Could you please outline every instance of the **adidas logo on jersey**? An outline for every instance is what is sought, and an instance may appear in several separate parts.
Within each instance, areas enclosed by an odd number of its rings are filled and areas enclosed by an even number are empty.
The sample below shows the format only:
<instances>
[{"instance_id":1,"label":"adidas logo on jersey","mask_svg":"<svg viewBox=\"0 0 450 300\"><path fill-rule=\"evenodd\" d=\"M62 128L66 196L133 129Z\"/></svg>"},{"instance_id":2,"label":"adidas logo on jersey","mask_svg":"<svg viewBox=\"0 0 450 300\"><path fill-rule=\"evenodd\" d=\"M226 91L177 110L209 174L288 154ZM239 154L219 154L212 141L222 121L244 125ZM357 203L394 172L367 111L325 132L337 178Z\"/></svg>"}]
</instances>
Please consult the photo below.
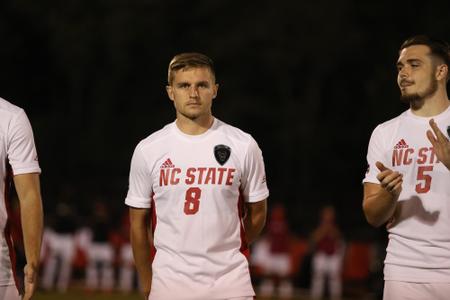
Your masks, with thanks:
<instances>
[{"instance_id":1,"label":"adidas logo on jersey","mask_svg":"<svg viewBox=\"0 0 450 300\"><path fill-rule=\"evenodd\" d=\"M394 149L400 149L409 148L409 147L405 141L406 140L402 139L395 145Z\"/></svg>"},{"instance_id":2,"label":"adidas logo on jersey","mask_svg":"<svg viewBox=\"0 0 450 300\"><path fill-rule=\"evenodd\" d=\"M169 157L161 166L160 168L162 169L165 168L174 168L175 166L171 161Z\"/></svg>"}]
</instances>

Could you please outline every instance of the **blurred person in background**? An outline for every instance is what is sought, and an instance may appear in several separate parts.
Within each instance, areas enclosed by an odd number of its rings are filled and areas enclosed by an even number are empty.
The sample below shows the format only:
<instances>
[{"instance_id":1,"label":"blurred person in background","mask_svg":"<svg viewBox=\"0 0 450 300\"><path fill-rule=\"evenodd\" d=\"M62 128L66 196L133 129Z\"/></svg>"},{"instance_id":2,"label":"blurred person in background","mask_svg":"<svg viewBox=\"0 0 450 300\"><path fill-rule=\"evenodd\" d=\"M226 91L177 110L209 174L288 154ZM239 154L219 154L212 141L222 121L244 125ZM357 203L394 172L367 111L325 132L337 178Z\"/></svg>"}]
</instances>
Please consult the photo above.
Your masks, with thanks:
<instances>
[{"instance_id":1,"label":"blurred person in background","mask_svg":"<svg viewBox=\"0 0 450 300\"><path fill-rule=\"evenodd\" d=\"M401 100L409 105L409 109L397 117L377 126L371 136L367 154L368 168L364 181L363 211L369 223L376 227L386 224L390 236L384 266L384 300L423 299L449 299L450 291L450 149L450 102L448 98L446 85L449 79L450 51L448 43L422 35L409 38L401 45L397 62L397 81L401 94Z\"/></svg>"},{"instance_id":2,"label":"blurred person in background","mask_svg":"<svg viewBox=\"0 0 450 300\"><path fill-rule=\"evenodd\" d=\"M0 229L1 234L0 243L0 299L14 300L19 299L31 299L36 287L43 227L43 213L39 179L40 169L31 126L24 110L0 98L0 162L0 212ZM16 259L14 251L15 243L11 236L13 229L9 216L11 212L10 193L10 186L12 180L19 199L20 209L20 216L26 260L24 271L24 282L19 282L18 271L15 267Z\"/></svg>"},{"instance_id":3,"label":"blurred person in background","mask_svg":"<svg viewBox=\"0 0 450 300\"><path fill-rule=\"evenodd\" d=\"M124 293L130 293L133 289L136 272L130 240L130 226L129 213L130 212L126 211L123 216L120 231L122 240L119 251L119 290Z\"/></svg>"},{"instance_id":4,"label":"blurred person in background","mask_svg":"<svg viewBox=\"0 0 450 300\"><path fill-rule=\"evenodd\" d=\"M328 289L331 299L336 300L341 299L342 291L342 267L344 255L344 244L340 230L336 222L336 216L335 209L331 206L325 206L320 212L320 218L319 225L314 231L311 238L311 243L313 251L312 262L312 270L311 295L313 299L319 299L323 297L325 289L325 282L328 282Z\"/></svg>"},{"instance_id":5,"label":"blurred person in background","mask_svg":"<svg viewBox=\"0 0 450 300\"><path fill-rule=\"evenodd\" d=\"M131 240L136 265L145 297L152 300L211 299L231 299L242 300L253 299L254 291L251 283L248 259L248 244L255 240L264 226L266 217L266 199L269 193L267 188L262 154L255 140L248 134L217 119L212 115L211 107L218 90L212 60L203 54L195 53L184 53L175 56L169 65L167 92L176 109L176 120L140 142L134 152L131 165L128 193L125 202L130 208ZM151 263L148 223L151 222L156 253Z\"/></svg>"},{"instance_id":6,"label":"blurred person in background","mask_svg":"<svg viewBox=\"0 0 450 300\"><path fill-rule=\"evenodd\" d=\"M263 279L259 288L259 296L266 297L271 297L277 295L281 298L290 298L293 294L293 287L291 275L292 266L291 265L291 238L290 234L284 206L281 204L276 204L271 210L266 228L266 233L255 244L253 248L252 259L252 263L261 269L263 275ZM277 287L277 293L274 291Z\"/></svg>"},{"instance_id":7,"label":"blurred person in background","mask_svg":"<svg viewBox=\"0 0 450 300\"><path fill-rule=\"evenodd\" d=\"M114 249L110 242L111 227L110 211L105 203L101 200L94 201L90 225L88 233L89 237L85 249L87 255L86 278L86 287L88 291L95 291L112 292L114 285L114 271L113 267L114 255Z\"/></svg>"},{"instance_id":8,"label":"blurred person in background","mask_svg":"<svg viewBox=\"0 0 450 300\"><path fill-rule=\"evenodd\" d=\"M75 234L77 230L77 225L76 216L70 204L62 201L57 204L55 213L50 222L51 226L44 231L44 262L42 278L42 287L46 290L53 290L56 277L56 285L59 292L66 292L71 279L72 267L73 260L76 252L75 238Z\"/></svg>"}]
</instances>

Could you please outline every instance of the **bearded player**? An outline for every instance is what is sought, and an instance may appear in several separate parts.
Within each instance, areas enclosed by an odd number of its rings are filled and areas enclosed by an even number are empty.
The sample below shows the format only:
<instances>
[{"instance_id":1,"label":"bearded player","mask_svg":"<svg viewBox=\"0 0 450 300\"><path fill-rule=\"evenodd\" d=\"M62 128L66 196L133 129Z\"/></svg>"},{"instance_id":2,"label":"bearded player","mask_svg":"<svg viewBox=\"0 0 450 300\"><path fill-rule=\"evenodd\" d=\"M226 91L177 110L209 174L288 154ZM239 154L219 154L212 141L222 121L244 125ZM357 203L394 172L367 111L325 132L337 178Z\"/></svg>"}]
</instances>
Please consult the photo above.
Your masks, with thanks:
<instances>
[{"instance_id":1,"label":"bearded player","mask_svg":"<svg viewBox=\"0 0 450 300\"><path fill-rule=\"evenodd\" d=\"M226 299L246 300L253 299L254 293L250 279L248 258L248 245L258 236L264 225L266 217L266 199L269 193L267 188L262 154L255 140L248 134L217 119L212 115L211 107L218 90L212 60L206 56L198 53L184 53L175 56L169 65L167 92L176 109L176 121L168 125L141 141L135 149L131 163L128 194L125 201L130 208L131 240L136 265L145 297L149 299L162 300L193 299L197 300ZM150 212L153 233L154 257L150 266L150 245L147 218Z\"/></svg>"},{"instance_id":2,"label":"bearded player","mask_svg":"<svg viewBox=\"0 0 450 300\"><path fill-rule=\"evenodd\" d=\"M447 43L424 36L415 36L405 41L400 49L397 63L398 75L397 81L401 92L401 99L409 104L410 108L399 116L378 126L373 132L369 145L367 157L369 168L364 181L364 193L363 208L368 222L374 226L379 226L386 223L389 234L389 242L385 261L384 274L385 286L383 300L422 299L449 299L450 289L450 146L449 138L450 128L450 104L447 94L446 85L449 78L450 50Z\"/></svg>"}]
</instances>

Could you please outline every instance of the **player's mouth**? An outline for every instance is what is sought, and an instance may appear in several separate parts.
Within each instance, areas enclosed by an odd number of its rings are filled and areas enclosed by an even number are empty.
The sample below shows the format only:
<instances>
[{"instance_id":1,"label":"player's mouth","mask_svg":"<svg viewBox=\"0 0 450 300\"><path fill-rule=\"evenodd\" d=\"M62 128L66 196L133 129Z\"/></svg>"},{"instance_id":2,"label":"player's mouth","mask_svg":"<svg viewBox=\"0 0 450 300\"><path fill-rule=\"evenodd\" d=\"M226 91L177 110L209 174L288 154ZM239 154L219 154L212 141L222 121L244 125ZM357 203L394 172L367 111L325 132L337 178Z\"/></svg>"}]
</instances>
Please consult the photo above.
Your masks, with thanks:
<instances>
[{"instance_id":1,"label":"player's mouth","mask_svg":"<svg viewBox=\"0 0 450 300\"><path fill-rule=\"evenodd\" d=\"M403 89L408 87L414 85L414 82L412 81L408 81L404 80L400 82L400 87Z\"/></svg>"},{"instance_id":2,"label":"player's mouth","mask_svg":"<svg viewBox=\"0 0 450 300\"><path fill-rule=\"evenodd\" d=\"M196 102L190 102L186 104L186 106L191 107L197 107L201 105L200 103Z\"/></svg>"}]
</instances>

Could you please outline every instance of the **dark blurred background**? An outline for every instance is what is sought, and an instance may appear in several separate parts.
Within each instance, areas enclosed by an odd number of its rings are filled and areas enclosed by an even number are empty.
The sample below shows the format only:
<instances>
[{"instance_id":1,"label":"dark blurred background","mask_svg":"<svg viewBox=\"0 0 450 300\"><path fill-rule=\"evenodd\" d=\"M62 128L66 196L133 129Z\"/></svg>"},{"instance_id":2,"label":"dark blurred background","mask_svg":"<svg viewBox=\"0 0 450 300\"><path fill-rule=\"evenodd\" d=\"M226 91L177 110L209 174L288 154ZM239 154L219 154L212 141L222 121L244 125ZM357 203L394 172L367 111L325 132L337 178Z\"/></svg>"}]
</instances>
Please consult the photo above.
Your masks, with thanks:
<instances>
[{"instance_id":1,"label":"dark blurred background","mask_svg":"<svg viewBox=\"0 0 450 300\"><path fill-rule=\"evenodd\" d=\"M370 239L380 235L365 223L361 208L363 178L366 166L365 155L370 134L376 125L401 113L406 107L399 102L395 65L399 47L403 40L418 33L430 34L449 41L449 1L408 2L402 1L251 1L73 0L58 1L4 0L0 2L0 96L25 109L32 123L43 172L41 177L46 213L51 214L57 202L64 200L73 204L81 217L89 212L93 201L100 198L107 202L113 215L120 216L125 208L123 202L127 191L129 164L134 147L139 141L175 118L174 110L165 93L167 66L174 54L186 51L203 52L215 60L220 88L214 107L215 116L252 134L259 143L265 158L271 203L280 202L286 206L292 230L299 235L307 235L316 224L318 209L327 202L336 208L342 230L349 239Z\"/></svg>"}]
</instances>

